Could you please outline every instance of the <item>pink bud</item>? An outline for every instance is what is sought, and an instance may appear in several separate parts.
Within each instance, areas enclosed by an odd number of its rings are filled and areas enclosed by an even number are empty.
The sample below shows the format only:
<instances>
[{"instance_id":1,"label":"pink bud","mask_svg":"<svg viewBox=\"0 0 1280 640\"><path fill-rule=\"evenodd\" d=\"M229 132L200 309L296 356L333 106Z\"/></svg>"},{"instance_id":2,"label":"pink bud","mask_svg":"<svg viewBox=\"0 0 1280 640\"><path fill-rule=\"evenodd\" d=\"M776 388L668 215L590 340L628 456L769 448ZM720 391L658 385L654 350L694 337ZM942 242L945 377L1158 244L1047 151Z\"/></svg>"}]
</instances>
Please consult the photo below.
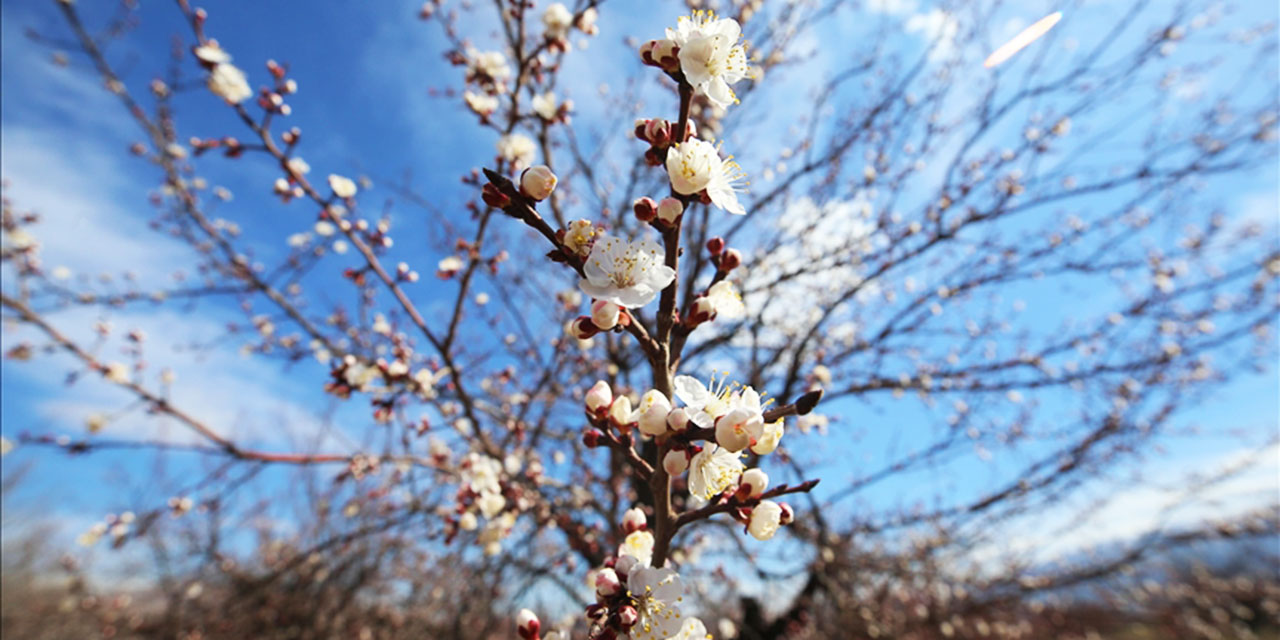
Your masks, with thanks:
<instances>
[{"instance_id":1,"label":"pink bud","mask_svg":"<svg viewBox=\"0 0 1280 640\"><path fill-rule=\"evenodd\" d=\"M654 200L648 197L637 198L633 203L633 208L637 219L643 222L649 222L655 219L657 212L657 205Z\"/></svg>"},{"instance_id":2,"label":"pink bud","mask_svg":"<svg viewBox=\"0 0 1280 640\"><path fill-rule=\"evenodd\" d=\"M741 265L742 259L741 253L735 249L728 249L720 256L719 270L727 272L731 271Z\"/></svg>"},{"instance_id":3,"label":"pink bud","mask_svg":"<svg viewBox=\"0 0 1280 640\"><path fill-rule=\"evenodd\" d=\"M587 429L583 435L583 442L586 447L590 448L594 448L598 447L600 443L600 439L603 435L601 432L595 429Z\"/></svg>"},{"instance_id":4,"label":"pink bud","mask_svg":"<svg viewBox=\"0 0 1280 640\"><path fill-rule=\"evenodd\" d=\"M714 256L721 254L725 247L725 242L723 238L717 236L710 239L706 245L707 250Z\"/></svg>"},{"instance_id":5,"label":"pink bud","mask_svg":"<svg viewBox=\"0 0 1280 640\"><path fill-rule=\"evenodd\" d=\"M655 147L665 147L670 145L672 136L670 124L664 119L656 118L647 121L645 127L645 134L644 139L650 143Z\"/></svg>"},{"instance_id":6,"label":"pink bud","mask_svg":"<svg viewBox=\"0 0 1280 640\"><path fill-rule=\"evenodd\" d=\"M683 205L678 199L669 197L659 202L657 209L657 216L658 220L668 225L673 225L678 218L682 215L684 209Z\"/></svg>"},{"instance_id":7,"label":"pink bud","mask_svg":"<svg viewBox=\"0 0 1280 640\"><path fill-rule=\"evenodd\" d=\"M667 423L671 430L676 431L682 431L688 426L689 419L687 410L683 407L678 407L667 413Z\"/></svg>"},{"instance_id":8,"label":"pink bud","mask_svg":"<svg viewBox=\"0 0 1280 640\"><path fill-rule=\"evenodd\" d=\"M607 382L601 380L594 384L586 394L585 403L588 409L594 413L607 409L610 404L613 400L613 395L610 387Z\"/></svg>"},{"instance_id":9,"label":"pink bud","mask_svg":"<svg viewBox=\"0 0 1280 640\"><path fill-rule=\"evenodd\" d=\"M642 60L646 65L656 66L660 66L657 60L654 56L654 52L657 47L658 43L656 40L651 40L642 44L639 49L639 53Z\"/></svg>"},{"instance_id":10,"label":"pink bud","mask_svg":"<svg viewBox=\"0 0 1280 640\"><path fill-rule=\"evenodd\" d=\"M603 568L596 573L595 584L597 594L602 597L608 597L614 595L620 591L622 586L617 574L612 568Z\"/></svg>"},{"instance_id":11,"label":"pink bud","mask_svg":"<svg viewBox=\"0 0 1280 640\"><path fill-rule=\"evenodd\" d=\"M540 622L536 615L528 609L521 609L516 618L518 635L524 640L537 640L540 628Z\"/></svg>"},{"instance_id":12,"label":"pink bud","mask_svg":"<svg viewBox=\"0 0 1280 640\"><path fill-rule=\"evenodd\" d=\"M714 306L706 295L701 295L696 298L688 315L685 319L685 323L690 326L695 326L704 322L711 320L714 315Z\"/></svg>"},{"instance_id":13,"label":"pink bud","mask_svg":"<svg viewBox=\"0 0 1280 640\"><path fill-rule=\"evenodd\" d=\"M782 511L780 518L780 524L785 525L789 524L794 521L794 510L789 504L784 502L785 503L778 503Z\"/></svg>"},{"instance_id":14,"label":"pink bud","mask_svg":"<svg viewBox=\"0 0 1280 640\"><path fill-rule=\"evenodd\" d=\"M617 427L622 428L628 426L632 421L632 404L628 396L623 395L616 398L612 404L609 411L609 416L613 424Z\"/></svg>"},{"instance_id":15,"label":"pink bud","mask_svg":"<svg viewBox=\"0 0 1280 640\"><path fill-rule=\"evenodd\" d=\"M592 303L591 314L591 319L595 327L601 331L607 331L613 329L618 323L621 310L619 306L611 302L604 300L598 300Z\"/></svg>"},{"instance_id":16,"label":"pink bud","mask_svg":"<svg viewBox=\"0 0 1280 640\"><path fill-rule=\"evenodd\" d=\"M669 475L674 476L684 472L688 467L688 458L686 452L681 450L672 450L665 455L663 461L663 467Z\"/></svg>"},{"instance_id":17,"label":"pink bud","mask_svg":"<svg viewBox=\"0 0 1280 640\"><path fill-rule=\"evenodd\" d=\"M594 336L598 331L590 316L581 316L567 323L565 330L566 334L574 338L581 340L585 340Z\"/></svg>"},{"instance_id":18,"label":"pink bud","mask_svg":"<svg viewBox=\"0 0 1280 640\"><path fill-rule=\"evenodd\" d=\"M617 614L619 625L624 629L629 629L637 623L638 619L638 612L632 605L627 605L618 610Z\"/></svg>"},{"instance_id":19,"label":"pink bud","mask_svg":"<svg viewBox=\"0 0 1280 640\"><path fill-rule=\"evenodd\" d=\"M647 520L643 510L636 508L632 508L625 512L622 519L622 526L625 533L632 533L636 531L643 530L647 527Z\"/></svg>"}]
</instances>

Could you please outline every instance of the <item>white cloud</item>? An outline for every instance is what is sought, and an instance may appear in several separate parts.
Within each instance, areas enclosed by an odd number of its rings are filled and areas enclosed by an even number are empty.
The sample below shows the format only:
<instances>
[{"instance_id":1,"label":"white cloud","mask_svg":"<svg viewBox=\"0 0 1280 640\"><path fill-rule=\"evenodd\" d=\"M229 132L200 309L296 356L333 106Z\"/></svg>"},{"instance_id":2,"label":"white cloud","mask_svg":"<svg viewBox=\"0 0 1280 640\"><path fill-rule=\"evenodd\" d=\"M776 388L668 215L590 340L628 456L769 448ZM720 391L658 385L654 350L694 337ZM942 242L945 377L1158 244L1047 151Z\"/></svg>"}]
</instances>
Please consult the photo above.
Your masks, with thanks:
<instances>
[{"instance_id":1,"label":"white cloud","mask_svg":"<svg viewBox=\"0 0 1280 640\"><path fill-rule=\"evenodd\" d=\"M1168 531L1199 526L1211 521L1239 516L1261 508L1280 507L1280 445L1274 443L1262 448L1244 448L1221 454L1180 460L1152 472L1146 482L1124 489L1109 485L1110 492L1099 503L1086 505L1081 518L1081 505L1063 506L1052 513L1036 515L1034 521L1016 520L1010 523L1009 534L995 536L999 543L975 550L972 557L980 562L990 560L998 563L1012 553L1042 563L1063 559L1086 550L1132 541L1154 530ZM1227 470L1237 471L1219 482L1210 483L1197 493L1187 493L1197 482Z\"/></svg>"}]
</instances>

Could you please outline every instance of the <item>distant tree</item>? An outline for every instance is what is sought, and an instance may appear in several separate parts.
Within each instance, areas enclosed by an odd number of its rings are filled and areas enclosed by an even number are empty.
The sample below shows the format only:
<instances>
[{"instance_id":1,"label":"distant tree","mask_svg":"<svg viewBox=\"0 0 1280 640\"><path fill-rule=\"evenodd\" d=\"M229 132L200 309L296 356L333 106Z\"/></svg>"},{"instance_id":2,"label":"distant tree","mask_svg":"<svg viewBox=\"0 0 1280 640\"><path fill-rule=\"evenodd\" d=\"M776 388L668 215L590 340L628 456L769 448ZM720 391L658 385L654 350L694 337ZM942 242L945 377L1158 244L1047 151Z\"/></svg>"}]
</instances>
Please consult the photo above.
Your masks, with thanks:
<instances>
[{"instance_id":1,"label":"distant tree","mask_svg":"<svg viewBox=\"0 0 1280 640\"><path fill-rule=\"evenodd\" d=\"M1005 2L962 3L919 12L902 2L739 2L674 22L668 34L629 33L643 64L621 64L602 118L583 119L564 92L565 65L598 30L596 1L543 6L497 1L494 9L426 2L419 17L439 27L458 72L443 95L497 135L497 154L489 168L456 167L467 206L450 211L449 194L425 192L410 179L386 182L392 198L438 227L438 246L395 247L392 219L370 202L371 182L306 164L307 144L342 132L290 130L284 116L308 106L288 73L308 61L268 62L269 83L257 89L217 42L218 16L176 0L190 28L163 75L144 88L126 84L108 47L138 19L130 1L109 24L86 26L75 3L57 2L80 53L140 127L133 153L161 171L152 226L192 247L188 279L169 291L69 280L41 262L39 218L4 200L4 321L26 327L10 359L65 351L79 361L70 377L101 376L201 438L198 445L113 440L106 410L83 439L32 432L20 442L85 454L116 448L199 451L216 460L166 505L142 505L83 534L194 558L158 588L160 605L102 625L148 637L510 637L510 616L527 602L563 601L561 609L518 614L519 637L690 638L710 633L743 637L1044 637L1112 629L1113 617L1091 626L1043 599L1122 575L1151 552L1208 538L1275 536L1277 506L1200 528L1151 531L1134 544L1048 567L1027 561L1010 534L1037 525L1069 529L1100 505L1081 501L1098 487L1134 485L1127 471L1184 428L1179 419L1218 388L1275 362L1280 260L1274 229L1240 217L1213 187L1247 179L1276 161L1276 25L1240 30L1216 2L1133 3L1122 19L1073 44L1051 32L1007 63L983 69ZM120 339L105 322L90 344L59 328L59 315L78 310L230 301L245 313L224 339L252 357L275 360L337 399L370 405L359 450L282 451L257 448L169 400L170 385L201 383L200 370L149 378L145 335L125 334L132 360L111 360L102 346ZM263 214L206 186L223 157L259 173L288 213L311 215L280 253L257 254L242 236ZM1255 629L1247 615L1274 614L1274 572L1242 590L1264 601L1214 600L1173 630L1210 637ZM239 560L224 540L270 501L298 507L295 532L261 525L256 553ZM222 100L243 126L226 132L177 118L181 100ZM248 498L262 470L295 465L296 495ZM1242 79L1225 90L1186 102L1191 77L1227 69ZM905 444L868 467L859 444L889 430ZM994 474L997 488L973 495L940 478ZM466 36L492 27L500 40L489 52ZM1188 498L1241 470L1227 469L1188 489ZM924 49L901 46L903 28L928 42ZM1062 9L1066 22L1087 11L1080 1ZM341 280L318 275L338 264Z\"/></svg>"}]
</instances>

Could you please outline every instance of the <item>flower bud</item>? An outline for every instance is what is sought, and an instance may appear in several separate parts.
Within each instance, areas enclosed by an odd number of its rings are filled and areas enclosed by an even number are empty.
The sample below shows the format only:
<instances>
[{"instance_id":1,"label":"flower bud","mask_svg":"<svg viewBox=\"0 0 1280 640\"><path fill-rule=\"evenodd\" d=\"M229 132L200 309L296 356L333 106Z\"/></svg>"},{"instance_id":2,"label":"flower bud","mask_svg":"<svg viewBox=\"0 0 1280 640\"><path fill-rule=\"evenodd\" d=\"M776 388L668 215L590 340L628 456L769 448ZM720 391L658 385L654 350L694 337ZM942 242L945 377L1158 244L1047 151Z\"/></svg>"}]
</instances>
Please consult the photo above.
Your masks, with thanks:
<instances>
[{"instance_id":1,"label":"flower bud","mask_svg":"<svg viewBox=\"0 0 1280 640\"><path fill-rule=\"evenodd\" d=\"M680 70L678 56L679 48L674 41L667 39L661 40L651 40L641 45L639 52L641 57L645 64L658 67L671 72Z\"/></svg>"},{"instance_id":2,"label":"flower bud","mask_svg":"<svg viewBox=\"0 0 1280 640\"><path fill-rule=\"evenodd\" d=\"M540 628L540 622L536 615L528 609L521 609L516 618L518 635L524 640L537 640Z\"/></svg>"},{"instance_id":3,"label":"flower bud","mask_svg":"<svg viewBox=\"0 0 1280 640\"><path fill-rule=\"evenodd\" d=\"M633 203L633 209L637 219L643 222L650 222L657 216L657 205L653 199L648 197L642 197L637 199Z\"/></svg>"},{"instance_id":4,"label":"flower bud","mask_svg":"<svg viewBox=\"0 0 1280 640\"><path fill-rule=\"evenodd\" d=\"M728 249L721 254L718 266L719 270L725 272L731 271L741 265L742 259L741 253L735 249Z\"/></svg>"},{"instance_id":5,"label":"flower bud","mask_svg":"<svg viewBox=\"0 0 1280 640\"><path fill-rule=\"evenodd\" d=\"M609 416L615 426L620 427L624 427L632 422L632 405L629 397L624 395L616 398L610 407Z\"/></svg>"},{"instance_id":6,"label":"flower bud","mask_svg":"<svg viewBox=\"0 0 1280 640\"><path fill-rule=\"evenodd\" d=\"M678 407L669 412L666 419L669 428L674 431L682 431L687 427L689 420L688 414L686 409L682 407Z\"/></svg>"},{"instance_id":7,"label":"flower bud","mask_svg":"<svg viewBox=\"0 0 1280 640\"><path fill-rule=\"evenodd\" d=\"M644 139L655 147L662 148L670 145L671 141L671 125L664 119L657 118L646 121L644 132Z\"/></svg>"},{"instance_id":8,"label":"flower bud","mask_svg":"<svg viewBox=\"0 0 1280 640\"><path fill-rule=\"evenodd\" d=\"M588 390L585 399L585 404L590 412L597 413L605 409L609 406L613 399L611 388L606 381L600 380Z\"/></svg>"},{"instance_id":9,"label":"flower bud","mask_svg":"<svg viewBox=\"0 0 1280 640\"><path fill-rule=\"evenodd\" d=\"M602 597L608 597L614 595L620 591L622 586L617 574L613 568L601 568L596 574L595 579L595 585L597 594Z\"/></svg>"},{"instance_id":10,"label":"flower bud","mask_svg":"<svg viewBox=\"0 0 1280 640\"><path fill-rule=\"evenodd\" d=\"M566 334L579 340L587 340L599 332L589 316L581 316L571 321L565 327Z\"/></svg>"},{"instance_id":11,"label":"flower bud","mask_svg":"<svg viewBox=\"0 0 1280 640\"><path fill-rule=\"evenodd\" d=\"M758 433L757 424L762 422L760 414L739 408L730 411L715 421L715 441L722 447L732 452L738 452L750 445L752 441L752 432Z\"/></svg>"},{"instance_id":12,"label":"flower bud","mask_svg":"<svg viewBox=\"0 0 1280 640\"><path fill-rule=\"evenodd\" d=\"M681 474L687 469L689 465L688 458L685 451L679 450L672 450L665 455L663 461L663 467L669 475L674 476Z\"/></svg>"},{"instance_id":13,"label":"flower bud","mask_svg":"<svg viewBox=\"0 0 1280 640\"><path fill-rule=\"evenodd\" d=\"M511 202L510 198L499 190L495 185L488 183L482 187L482 200L488 205L495 208L503 209L510 206Z\"/></svg>"},{"instance_id":14,"label":"flower bud","mask_svg":"<svg viewBox=\"0 0 1280 640\"><path fill-rule=\"evenodd\" d=\"M527 169L522 173L520 181L521 193L533 199L539 201L546 199L555 190L558 180L555 174L546 165L538 165Z\"/></svg>"},{"instance_id":15,"label":"flower bud","mask_svg":"<svg viewBox=\"0 0 1280 640\"><path fill-rule=\"evenodd\" d=\"M685 320L685 324L692 327L711 320L715 314L715 308L713 302L705 295L700 295L694 299L693 304Z\"/></svg>"},{"instance_id":16,"label":"flower bud","mask_svg":"<svg viewBox=\"0 0 1280 640\"><path fill-rule=\"evenodd\" d=\"M716 236L707 241L706 247L711 255L716 256L721 254L725 247L725 240L721 237Z\"/></svg>"},{"instance_id":17,"label":"flower bud","mask_svg":"<svg viewBox=\"0 0 1280 640\"><path fill-rule=\"evenodd\" d=\"M794 509L787 503L778 503L782 511L780 518L780 524L787 525L794 521Z\"/></svg>"},{"instance_id":18,"label":"flower bud","mask_svg":"<svg viewBox=\"0 0 1280 640\"><path fill-rule=\"evenodd\" d=\"M747 489L747 498L757 498L761 496L767 488L769 480L767 474L759 468L752 468L745 471L742 475L741 482L741 486Z\"/></svg>"},{"instance_id":19,"label":"flower bud","mask_svg":"<svg viewBox=\"0 0 1280 640\"><path fill-rule=\"evenodd\" d=\"M634 606L626 605L619 609L617 614L619 625L624 629L629 629L637 623L638 619L638 613Z\"/></svg>"},{"instance_id":20,"label":"flower bud","mask_svg":"<svg viewBox=\"0 0 1280 640\"><path fill-rule=\"evenodd\" d=\"M672 226L678 218L682 215L684 209L683 205L678 199L669 197L664 199L657 205L657 217L659 221Z\"/></svg>"},{"instance_id":21,"label":"flower bud","mask_svg":"<svg viewBox=\"0 0 1280 640\"><path fill-rule=\"evenodd\" d=\"M614 303L604 300L598 300L592 303L591 314L591 318L592 322L596 328L602 331L607 331L612 329L618 324L620 312L620 307Z\"/></svg>"},{"instance_id":22,"label":"flower bud","mask_svg":"<svg viewBox=\"0 0 1280 640\"><path fill-rule=\"evenodd\" d=\"M600 443L600 439L603 435L599 430L593 429L587 429L583 435L583 445L589 448L594 448L598 447Z\"/></svg>"},{"instance_id":23,"label":"flower bud","mask_svg":"<svg viewBox=\"0 0 1280 640\"><path fill-rule=\"evenodd\" d=\"M623 530L628 534L637 531L646 529L647 525L647 520L643 511L639 508L633 508L626 511L623 516L622 521Z\"/></svg>"},{"instance_id":24,"label":"flower bud","mask_svg":"<svg viewBox=\"0 0 1280 640\"><path fill-rule=\"evenodd\" d=\"M749 534L757 539L764 541L772 538L781 524L782 508L775 502L764 500L752 509L747 529Z\"/></svg>"}]
</instances>

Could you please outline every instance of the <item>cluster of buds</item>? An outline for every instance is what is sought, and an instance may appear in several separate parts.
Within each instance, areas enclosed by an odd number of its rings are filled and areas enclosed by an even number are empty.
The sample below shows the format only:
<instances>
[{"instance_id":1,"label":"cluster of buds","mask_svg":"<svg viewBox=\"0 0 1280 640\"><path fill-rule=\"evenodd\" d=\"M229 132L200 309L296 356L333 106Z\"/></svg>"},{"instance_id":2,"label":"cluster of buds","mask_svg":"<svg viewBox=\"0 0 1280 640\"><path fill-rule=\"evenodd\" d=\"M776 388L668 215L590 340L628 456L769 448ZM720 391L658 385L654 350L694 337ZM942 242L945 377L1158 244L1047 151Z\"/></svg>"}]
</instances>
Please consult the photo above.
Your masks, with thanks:
<instances>
[{"instance_id":1,"label":"cluster of buds","mask_svg":"<svg viewBox=\"0 0 1280 640\"><path fill-rule=\"evenodd\" d=\"M674 228L682 216L684 209L683 203L677 198L669 197L657 202L648 197L637 198L633 203L633 210L638 220L652 224L656 227L664 230Z\"/></svg>"},{"instance_id":2,"label":"cluster of buds","mask_svg":"<svg viewBox=\"0 0 1280 640\"><path fill-rule=\"evenodd\" d=\"M634 131L636 138L649 144L650 148L644 153L645 161L650 166L662 166L666 158L667 149L672 145L696 137L696 126L692 120L687 121L683 140L676 140L677 134L675 124L660 118L649 119L636 120Z\"/></svg>"},{"instance_id":3,"label":"cluster of buds","mask_svg":"<svg viewBox=\"0 0 1280 640\"><path fill-rule=\"evenodd\" d=\"M297 89L296 81L285 77L287 71L284 67L273 60L268 60L266 66L274 82L274 87L270 88L263 87L260 91L258 102L259 106L266 111L286 116L291 115L291 107L284 102L284 96L296 93Z\"/></svg>"},{"instance_id":4,"label":"cluster of buds","mask_svg":"<svg viewBox=\"0 0 1280 640\"><path fill-rule=\"evenodd\" d=\"M727 248L724 239L718 236L712 238L707 242L706 247L710 255L712 264L716 266L718 271L727 273L735 269L741 265L742 261L742 255L738 250L731 248Z\"/></svg>"},{"instance_id":5,"label":"cluster of buds","mask_svg":"<svg viewBox=\"0 0 1280 640\"><path fill-rule=\"evenodd\" d=\"M669 73L678 73L680 69L679 53L681 48L672 40L668 39L650 40L641 45L639 53L644 64L659 68Z\"/></svg>"},{"instance_id":6,"label":"cluster of buds","mask_svg":"<svg viewBox=\"0 0 1280 640\"><path fill-rule=\"evenodd\" d=\"M190 138L189 143L193 149L194 155L198 156L207 151L220 148L225 149L224 153L226 157L235 158L243 154L244 147L235 137L227 136L220 139L212 138L203 139L195 137ZM134 150L137 154L145 153L145 148L139 144L135 146L142 150L141 152Z\"/></svg>"},{"instance_id":7,"label":"cluster of buds","mask_svg":"<svg viewBox=\"0 0 1280 640\"><path fill-rule=\"evenodd\" d=\"M567 335L579 340L586 340L591 338L599 332L608 331L629 325L631 321L631 316L627 311L615 303L603 300L594 300L591 307L591 313L574 319L568 322L564 328Z\"/></svg>"},{"instance_id":8,"label":"cluster of buds","mask_svg":"<svg viewBox=\"0 0 1280 640\"><path fill-rule=\"evenodd\" d=\"M417 271L411 269L408 264L404 262L400 262L397 266L396 273L396 278L397 280L411 283L419 281L419 275Z\"/></svg>"},{"instance_id":9,"label":"cluster of buds","mask_svg":"<svg viewBox=\"0 0 1280 640\"><path fill-rule=\"evenodd\" d=\"M626 435L634 426L644 434L655 438L682 431L688 427L690 420L687 408L673 407L669 397L653 388L642 395L638 405L634 406L629 396L620 394L615 396L607 382L601 380L588 390L585 400L586 410L593 423L602 423L607 419L608 423ZM600 433L591 428L586 439L589 446L597 446ZM589 441L594 433L597 440L594 444Z\"/></svg>"},{"instance_id":10,"label":"cluster of buds","mask_svg":"<svg viewBox=\"0 0 1280 640\"><path fill-rule=\"evenodd\" d=\"M639 613L627 586L630 574L638 568L638 562L634 557L625 555L609 558L594 574L597 603L587 606L586 615L600 627L596 635L591 637L595 640L615 640L620 637L624 637L639 620Z\"/></svg>"}]
</instances>

